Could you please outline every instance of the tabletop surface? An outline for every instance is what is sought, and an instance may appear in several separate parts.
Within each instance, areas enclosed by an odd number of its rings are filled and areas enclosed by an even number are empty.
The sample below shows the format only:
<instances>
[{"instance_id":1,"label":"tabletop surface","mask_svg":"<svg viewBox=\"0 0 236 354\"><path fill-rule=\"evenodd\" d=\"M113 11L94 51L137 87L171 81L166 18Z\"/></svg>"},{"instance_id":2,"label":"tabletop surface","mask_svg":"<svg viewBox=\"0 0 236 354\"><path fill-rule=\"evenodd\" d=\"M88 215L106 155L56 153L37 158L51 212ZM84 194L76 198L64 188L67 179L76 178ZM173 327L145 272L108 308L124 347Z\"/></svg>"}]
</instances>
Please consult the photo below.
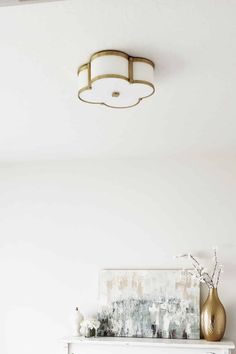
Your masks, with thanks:
<instances>
[{"instance_id":1,"label":"tabletop surface","mask_svg":"<svg viewBox=\"0 0 236 354\"><path fill-rule=\"evenodd\" d=\"M168 339L146 338L135 338L113 337L94 337L90 338L80 337L73 336L75 337L68 337L63 339L63 342L70 344L86 344L109 345L117 345L150 346L164 347L189 348L208 348L229 349L233 349L236 347L232 341L224 340L217 342L209 342L205 340L188 340Z\"/></svg>"}]
</instances>

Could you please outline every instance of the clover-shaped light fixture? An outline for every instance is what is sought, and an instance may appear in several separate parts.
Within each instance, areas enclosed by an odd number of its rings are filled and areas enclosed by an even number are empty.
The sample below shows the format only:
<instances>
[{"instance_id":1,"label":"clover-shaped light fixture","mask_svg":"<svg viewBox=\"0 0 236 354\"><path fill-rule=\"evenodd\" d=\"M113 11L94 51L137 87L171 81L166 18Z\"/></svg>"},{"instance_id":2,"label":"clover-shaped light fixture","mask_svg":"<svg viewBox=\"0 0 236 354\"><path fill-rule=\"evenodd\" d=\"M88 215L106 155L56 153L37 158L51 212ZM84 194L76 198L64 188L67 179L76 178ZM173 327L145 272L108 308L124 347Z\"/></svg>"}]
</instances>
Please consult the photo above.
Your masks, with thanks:
<instances>
[{"instance_id":1,"label":"clover-shaped light fixture","mask_svg":"<svg viewBox=\"0 0 236 354\"><path fill-rule=\"evenodd\" d=\"M87 103L102 104L112 108L128 108L136 105L143 99L152 95L155 91L154 84L154 63L149 59L138 57L133 57L121 51L115 50L104 50L93 54L90 58L89 62L79 67L78 71L79 83L79 91L78 96L80 100Z\"/></svg>"}]
</instances>

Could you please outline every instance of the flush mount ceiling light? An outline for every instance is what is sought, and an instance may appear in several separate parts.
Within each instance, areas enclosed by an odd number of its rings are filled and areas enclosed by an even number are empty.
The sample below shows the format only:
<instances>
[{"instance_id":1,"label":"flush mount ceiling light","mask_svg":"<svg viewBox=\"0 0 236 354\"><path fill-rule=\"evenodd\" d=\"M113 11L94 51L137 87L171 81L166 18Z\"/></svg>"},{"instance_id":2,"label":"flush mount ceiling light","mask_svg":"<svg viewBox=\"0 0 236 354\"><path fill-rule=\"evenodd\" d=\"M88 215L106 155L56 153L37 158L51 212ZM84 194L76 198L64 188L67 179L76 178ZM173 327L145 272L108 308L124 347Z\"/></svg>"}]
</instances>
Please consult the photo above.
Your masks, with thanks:
<instances>
[{"instance_id":1,"label":"flush mount ceiling light","mask_svg":"<svg viewBox=\"0 0 236 354\"><path fill-rule=\"evenodd\" d=\"M89 62L79 67L78 71L79 83L79 89L78 96L81 101L94 104L102 104L112 108L125 108L132 107L141 102L141 100L152 95L155 91L154 84L154 63L149 59L138 57L133 57L121 51L115 50L104 50L93 54L90 58Z\"/></svg>"}]
</instances>

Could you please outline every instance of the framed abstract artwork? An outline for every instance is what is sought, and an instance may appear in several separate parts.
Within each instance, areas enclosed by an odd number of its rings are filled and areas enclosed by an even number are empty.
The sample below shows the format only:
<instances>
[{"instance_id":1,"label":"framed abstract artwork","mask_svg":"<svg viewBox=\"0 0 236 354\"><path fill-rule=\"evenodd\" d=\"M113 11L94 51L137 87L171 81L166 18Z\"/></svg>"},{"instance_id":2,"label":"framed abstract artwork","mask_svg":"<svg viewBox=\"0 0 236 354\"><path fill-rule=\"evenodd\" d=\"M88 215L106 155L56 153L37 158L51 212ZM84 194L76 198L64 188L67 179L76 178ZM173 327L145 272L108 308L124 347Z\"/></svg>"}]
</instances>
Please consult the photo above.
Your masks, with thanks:
<instances>
[{"instance_id":1,"label":"framed abstract artwork","mask_svg":"<svg viewBox=\"0 0 236 354\"><path fill-rule=\"evenodd\" d=\"M200 290L198 282L194 280L186 271L174 270L105 270L100 273L99 290L99 301L98 318L101 323L98 333L99 336L132 337L140 337L188 339L200 339Z\"/></svg>"}]
</instances>

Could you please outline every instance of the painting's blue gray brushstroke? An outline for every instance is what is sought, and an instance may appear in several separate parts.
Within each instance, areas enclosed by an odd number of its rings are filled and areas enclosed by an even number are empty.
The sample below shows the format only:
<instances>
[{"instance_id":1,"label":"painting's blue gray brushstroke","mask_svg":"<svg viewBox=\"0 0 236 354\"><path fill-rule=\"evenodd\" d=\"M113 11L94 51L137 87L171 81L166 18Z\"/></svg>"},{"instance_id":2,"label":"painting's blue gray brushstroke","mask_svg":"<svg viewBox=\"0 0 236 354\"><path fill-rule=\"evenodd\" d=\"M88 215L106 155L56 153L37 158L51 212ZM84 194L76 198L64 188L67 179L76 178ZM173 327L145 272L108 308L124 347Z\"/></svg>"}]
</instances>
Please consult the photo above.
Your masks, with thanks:
<instances>
[{"instance_id":1,"label":"painting's blue gray brushstroke","mask_svg":"<svg viewBox=\"0 0 236 354\"><path fill-rule=\"evenodd\" d=\"M102 322L97 335L104 336L141 337L171 338L194 339L199 339L199 285L193 282L189 276L178 271L116 271L102 271L100 282L100 299L99 320Z\"/></svg>"}]
</instances>

